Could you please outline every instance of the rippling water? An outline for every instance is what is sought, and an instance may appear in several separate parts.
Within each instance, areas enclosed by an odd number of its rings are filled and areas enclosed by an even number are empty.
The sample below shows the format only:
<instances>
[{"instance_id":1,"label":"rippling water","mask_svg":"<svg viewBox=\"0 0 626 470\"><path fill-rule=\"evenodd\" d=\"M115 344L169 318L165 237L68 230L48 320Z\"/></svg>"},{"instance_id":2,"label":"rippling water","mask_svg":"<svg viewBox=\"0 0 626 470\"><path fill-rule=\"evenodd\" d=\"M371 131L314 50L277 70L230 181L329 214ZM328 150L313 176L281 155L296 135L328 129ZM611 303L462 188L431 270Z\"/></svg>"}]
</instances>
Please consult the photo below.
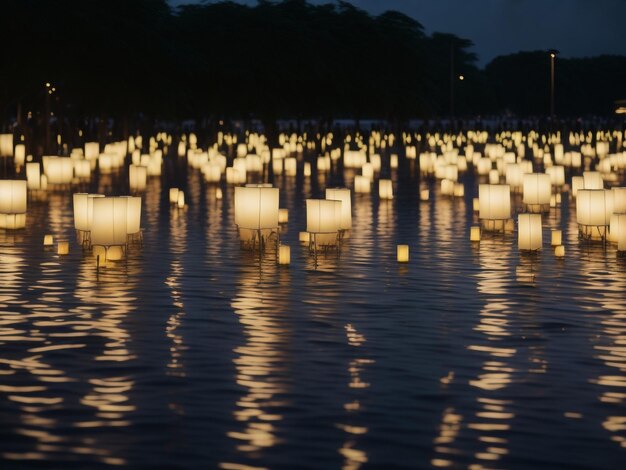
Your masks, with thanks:
<instances>
[{"instance_id":1,"label":"rippling water","mask_svg":"<svg viewBox=\"0 0 626 470\"><path fill-rule=\"evenodd\" d=\"M422 468L426 467L489 468L622 467L626 459L626 267L613 248L579 243L574 208L567 202L544 217L544 251L536 256L519 255L515 235L488 237L477 246L469 242L469 227L476 222L471 203L478 182L466 176L466 198L453 200L439 196L436 182L420 180L413 167L392 174L397 198L380 202L376 192L353 197L353 230L340 252L312 258L297 238L306 225L304 198L321 196L325 185L352 184L353 173L309 179L278 177L282 206L289 209L289 221L281 233L281 241L291 246L292 265L277 267L272 246L264 255L241 250L233 223L233 189L223 184L224 199L215 201L215 189L181 163L166 162L164 179L150 179L143 206L144 248L131 250L128 261L97 269L74 240L70 193L52 193L43 201L30 201L27 230L0 234L0 468L94 468L110 466L157 468ZM72 241L70 255L61 257L41 245L45 233ZM567 258L558 261L549 247L549 228L562 228ZM167 198L170 185L186 190L188 211L170 209ZM103 176L91 191L125 187L125 175ZM411 262L404 266L394 260L396 243L410 244ZM419 188L429 186L436 195L428 202L419 202Z\"/></svg>"}]
</instances>

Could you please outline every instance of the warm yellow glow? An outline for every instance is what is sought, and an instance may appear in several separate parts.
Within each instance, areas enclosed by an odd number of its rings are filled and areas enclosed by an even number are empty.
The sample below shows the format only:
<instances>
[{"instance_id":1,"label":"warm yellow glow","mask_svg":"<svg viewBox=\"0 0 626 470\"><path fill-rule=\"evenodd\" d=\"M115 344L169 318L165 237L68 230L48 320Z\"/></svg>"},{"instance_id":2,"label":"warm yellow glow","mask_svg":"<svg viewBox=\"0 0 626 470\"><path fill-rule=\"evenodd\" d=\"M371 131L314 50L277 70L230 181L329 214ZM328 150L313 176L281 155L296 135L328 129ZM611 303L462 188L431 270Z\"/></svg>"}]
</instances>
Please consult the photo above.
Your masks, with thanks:
<instances>
[{"instance_id":1,"label":"warm yellow glow","mask_svg":"<svg viewBox=\"0 0 626 470\"><path fill-rule=\"evenodd\" d=\"M397 261L400 263L408 263L409 261L409 245L405 245L401 244L402 245L397 245Z\"/></svg>"}]
</instances>

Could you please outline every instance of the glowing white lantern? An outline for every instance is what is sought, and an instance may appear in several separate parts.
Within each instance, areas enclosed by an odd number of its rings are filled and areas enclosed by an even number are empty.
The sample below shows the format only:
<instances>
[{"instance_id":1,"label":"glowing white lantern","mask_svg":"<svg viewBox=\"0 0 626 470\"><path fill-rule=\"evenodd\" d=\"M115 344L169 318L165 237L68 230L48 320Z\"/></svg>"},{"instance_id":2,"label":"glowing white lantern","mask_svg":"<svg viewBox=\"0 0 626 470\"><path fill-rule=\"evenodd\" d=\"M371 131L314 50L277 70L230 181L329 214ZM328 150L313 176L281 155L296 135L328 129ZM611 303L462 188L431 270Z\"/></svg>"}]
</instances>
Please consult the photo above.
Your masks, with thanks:
<instances>
[{"instance_id":1,"label":"glowing white lantern","mask_svg":"<svg viewBox=\"0 0 626 470\"><path fill-rule=\"evenodd\" d=\"M127 239L127 235L128 215L127 210L129 197L97 197L93 199L93 217L91 227L91 241L92 245L99 245L107 247L115 245L126 245Z\"/></svg>"},{"instance_id":2,"label":"glowing white lantern","mask_svg":"<svg viewBox=\"0 0 626 470\"><path fill-rule=\"evenodd\" d=\"M291 157L284 159L284 169L286 176L290 176L291 177L296 176L297 168L297 161L295 157Z\"/></svg>"},{"instance_id":3,"label":"glowing white lantern","mask_svg":"<svg viewBox=\"0 0 626 470\"><path fill-rule=\"evenodd\" d=\"M565 175L563 166L553 166L546 169L546 174L550 175L550 180L552 185L558 187L562 187L565 183Z\"/></svg>"},{"instance_id":4,"label":"glowing white lantern","mask_svg":"<svg viewBox=\"0 0 626 470\"><path fill-rule=\"evenodd\" d=\"M185 199L184 192L179 190L177 198L177 204L178 208L184 208L185 206Z\"/></svg>"},{"instance_id":5,"label":"glowing white lantern","mask_svg":"<svg viewBox=\"0 0 626 470\"><path fill-rule=\"evenodd\" d=\"M523 174L523 203L526 205L529 212L540 212L544 210L545 206L550 204L551 192L551 183L550 176L546 174L536 173Z\"/></svg>"},{"instance_id":6,"label":"glowing white lantern","mask_svg":"<svg viewBox=\"0 0 626 470\"><path fill-rule=\"evenodd\" d=\"M511 214L510 187L507 185L501 185L479 184L479 218L487 220L505 220L510 218Z\"/></svg>"},{"instance_id":7,"label":"glowing white lantern","mask_svg":"<svg viewBox=\"0 0 626 470\"><path fill-rule=\"evenodd\" d=\"M506 184L510 185L512 190L519 190L523 185L523 176L522 165L515 163L511 163L506 165L506 174L505 176Z\"/></svg>"},{"instance_id":8,"label":"glowing white lantern","mask_svg":"<svg viewBox=\"0 0 626 470\"><path fill-rule=\"evenodd\" d=\"M307 232L314 233L334 233L339 231L341 227L341 210L342 202L338 200L316 199L306 199L307 215Z\"/></svg>"},{"instance_id":9,"label":"glowing white lantern","mask_svg":"<svg viewBox=\"0 0 626 470\"><path fill-rule=\"evenodd\" d=\"M282 208L280 210L279 208L278 220L279 224L283 224L288 222L288 213L289 215L288 209Z\"/></svg>"},{"instance_id":10,"label":"glowing white lantern","mask_svg":"<svg viewBox=\"0 0 626 470\"><path fill-rule=\"evenodd\" d=\"M481 231L480 226L472 226L470 229L470 241L475 242L479 242L481 238Z\"/></svg>"},{"instance_id":11,"label":"glowing white lantern","mask_svg":"<svg viewBox=\"0 0 626 470\"><path fill-rule=\"evenodd\" d=\"M383 179L379 180L379 195L380 199L386 199L388 200L393 199L393 192L392 181L389 179Z\"/></svg>"},{"instance_id":12,"label":"glowing white lantern","mask_svg":"<svg viewBox=\"0 0 626 470\"><path fill-rule=\"evenodd\" d=\"M425 189L420 191L420 200L423 201L428 201L429 199L429 190L427 189Z\"/></svg>"},{"instance_id":13,"label":"glowing white lantern","mask_svg":"<svg viewBox=\"0 0 626 470\"><path fill-rule=\"evenodd\" d=\"M299 241L302 243L309 243L310 241L310 236L309 232L303 231L304 232L299 232Z\"/></svg>"},{"instance_id":14,"label":"glowing white lantern","mask_svg":"<svg viewBox=\"0 0 626 470\"><path fill-rule=\"evenodd\" d=\"M141 218L141 209L142 201L141 197L123 196L127 201L127 223L126 227L127 235L134 235L140 232Z\"/></svg>"},{"instance_id":15,"label":"glowing white lantern","mask_svg":"<svg viewBox=\"0 0 626 470\"><path fill-rule=\"evenodd\" d=\"M57 254L60 255L68 255L69 253L69 242L65 241L60 241L59 243L58 241Z\"/></svg>"},{"instance_id":16,"label":"glowing white lantern","mask_svg":"<svg viewBox=\"0 0 626 470\"><path fill-rule=\"evenodd\" d=\"M594 239L603 239L606 235L606 228L610 223L610 217L612 213L612 193L610 190L596 189L592 190L584 189L578 191L576 209L577 207L577 223L582 227L581 231L584 236Z\"/></svg>"},{"instance_id":17,"label":"glowing white lantern","mask_svg":"<svg viewBox=\"0 0 626 470\"><path fill-rule=\"evenodd\" d=\"M180 190L177 188L170 188L169 191L169 200L170 204L177 204L178 202L178 195Z\"/></svg>"},{"instance_id":18,"label":"glowing white lantern","mask_svg":"<svg viewBox=\"0 0 626 470\"><path fill-rule=\"evenodd\" d=\"M362 168L362 176L366 177L367 178L371 181L374 177L374 171L373 167L371 163L365 163Z\"/></svg>"},{"instance_id":19,"label":"glowing white lantern","mask_svg":"<svg viewBox=\"0 0 626 470\"><path fill-rule=\"evenodd\" d=\"M454 182L450 181L444 178L441 182L441 194L445 196L452 196L454 193Z\"/></svg>"},{"instance_id":20,"label":"glowing white lantern","mask_svg":"<svg viewBox=\"0 0 626 470\"><path fill-rule=\"evenodd\" d=\"M408 263L409 261L409 245L401 244L402 245L397 245L397 261L400 263Z\"/></svg>"},{"instance_id":21,"label":"glowing white lantern","mask_svg":"<svg viewBox=\"0 0 626 470\"><path fill-rule=\"evenodd\" d=\"M14 149L13 148L13 134L0 134L0 157L12 157Z\"/></svg>"},{"instance_id":22,"label":"glowing white lantern","mask_svg":"<svg viewBox=\"0 0 626 470\"><path fill-rule=\"evenodd\" d=\"M15 152L14 159L15 165L19 166L23 166L25 164L26 154L25 149L25 145L23 144L17 144L15 147Z\"/></svg>"},{"instance_id":23,"label":"glowing white lantern","mask_svg":"<svg viewBox=\"0 0 626 470\"><path fill-rule=\"evenodd\" d=\"M490 159L488 158L480 158L477 163L477 171L478 175L483 176L488 175L490 172L492 167L492 163Z\"/></svg>"},{"instance_id":24,"label":"glowing white lantern","mask_svg":"<svg viewBox=\"0 0 626 470\"><path fill-rule=\"evenodd\" d=\"M129 187L131 191L138 192L146 190L147 172L147 168L143 166L131 164L129 167Z\"/></svg>"},{"instance_id":25,"label":"glowing white lantern","mask_svg":"<svg viewBox=\"0 0 626 470\"><path fill-rule=\"evenodd\" d=\"M289 265L290 263L290 247L286 245L280 245L279 248L279 260L278 260L280 265Z\"/></svg>"},{"instance_id":26,"label":"glowing white lantern","mask_svg":"<svg viewBox=\"0 0 626 470\"><path fill-rule=\"evenodd\" d=\"M43 245L46 246L51 246L54 244L54 240L53 235L47 234L44 237Z\"/></svg>"},{"instance_id":27,"label":"glowing white lantern","mask_svg":"<svg viewBox=\"0 0 626 470\"><path fill-rule=\"evenodd\" d=\"M44 167L44 173L46 176L49 184L67 184L71 183L73 176L73 164L71 158L67 157L43 157Z\"/></svg>"},{"instance_id":28,"label":"glowing white lantern","mask_svg":"<svg viewBox=\"0 0 626 470\"><path fill-rule=\"evenodd\" d=\"M542 223L540 214L518 214L518 246L519 250L528 251L534 251L542 249Z\"/></svg>"},{"instance_id":29,"label":"glowing white lantern","mask_svg":"<svg viewBox=\"0 0 626 470\"><path fill-rule=\"evenodd\" d=\"M350 189L345 188L327 188L325 194L326 199L331 200L338 200L342 202L341 209L341 213L340 230L350 230L352 226L351 196Z\"/></svg>"},{"instance_id":30,"label":"glowing white lantern","mask_svg":"<svg viewBox=\"0 0 626 470\"><path fill-rule=\"evenodd\" d=\"M551 245L553 246L557 246L562 244L562 232L561 230L553 229L551 232Z\"/></svg>"},{"instance_id":31,"label":"glowing white lantern","mask_svg":"<svg viewBox=\"0 0 626 470\"><path fill-rule=\"evenodd\" d=\"M626 187L612 187L613 197L613 213L620 214L626 213Z\"/></svg>"},{"instance_id":32,"label":"glowing white lantern","mask_svg":"<svg viewBox=\"0 0 626 470\"><path fill-rule=\"evenodd\" d=\"M91 230L93 218L93 204L94 198L99 198L104 197L104 195L83 193L74 193L73 198L74 226L76 230L87 232Z\"/></svg>"},{"instance_id":33,"label":"glowing white lantern","mask_svg":"<svg viewBox=\"0 0 626 470\"><path fill-rule=\"evenodd\" d=\"M279 189L270 187L235 187L235 224L240 228L255 230L274 229L278 227L279 223Z\"/></svg>"},{"instance_id":34,"label":"glowing white lantern","mask_svg":"<svg viewBox=\"0 0 626 470\"><path fill-rule=\"evenodd\" d=\"M554 253L556 257L561 258L565 256L565 247L562 245L560 245L555 247Z\"/></svg>"},{"instance_id":35,"label":"glowing white lantern","mask_svg":"<svg viewBox=\"0 0 626 470\"><path fill-rule=\"evenodd\" d=\"M365 176L357 175L354 177L355 193L371 193L371 180Z\"/></svg>"},{"instance_id":36,"label":"glowing white lantern","mask_svg":"<svg viewBox=\"0 0 626 470\"><path fill-rule=\"evenodd\" d=\"M305 162L304 165L304 176L306 177L310 177L311 175L311 165L309 162Z\"/></svg>"},{"instance_id":37,"label":"glowing white lantern","mask_svg":"<svg viewBox=\"0 0 626 470\"><path fill-rule=\"evenodd\" d=\"M25 180L0 180L0 228L9 229L19 229L25 227L27 206L27 184Z\"/></svg>"},{"instance_id":38,"label":"glowing white lantern","mask_svg":"<svg viewBox=\"0 0 626 470\"><path fill-rule=\"evenodd\" d=\"M202 170L206 181L210 183L216 183L220 182L221 178L221 168L219 164L214 163L210 163L205 165Z\"/></svg>"},{"instance_id":39,"label":"glowing white lantern","mask_svg":"<svg viewBox=\"0 0 626 470\"><path fill-rule=\"evenodd\" d=\"M37 190L41 189L41 185L40 164L36 162L31 162L26 164L27 189L32 190Z\"/></svg>"},{"instance_id":40,"label":"glowing white lantern","mask_svg":"<svg viewBox=\"0 0 626 470\"><path fill-rule=\"evenodd\" d=\"M396 154L392 154L390 157L390 167L391 169L395 169L398 168L398 155Z\"/></svg>"},{"instance_id":41,"label":"glowing white lantern","mask_svg":"<svg viewBox=\"0 0 626 470\"><path fill-rule=\"evenodd\" d=\"M272 167L274 175L281 175L283 172L283 159L274 159L272 162Z\"/></svg>"},{"instance_id":42,"label":"glowing white lantern","mask_svg":"<svg viewBox=\"0 0 626 470\"><path fill-rule=\"evenodd\" d=\"M85 145L84 155L87 160L97 160L100 153L100 150L99 143L97 142L86 142Z\"/></svg>"},{"instance_id":43,"label":"glowing white lantern","mask_svg":"<svg viewBox=\"0 0 626 470\"><path fill-rule=\"evenodd\" d=\"M571 191L572 195L575 199L577 196L577 194L580 189L584 189L584 178L581 176L574 176L573 178L572 176Z\"/></svg>"},{"instance_id":44,"label":"glowing white lantern","mask_svg":"<svg viewBox=\"0 0 626 470\"><path fill-rule=\"evenodd\" d=\"M598 172L587 171L583 173L584 185L584 189L604 189L604 183L601 174Z\"/></svg>"},{"instance_id":45,"label":"glowing white lantern","mask_svg":"<svg viewBox=\"0 0 626 470\"><path fill-rule=\"evenodd\" d=\"M86 160L74 160L74 172L75 176L81 180L89 180L91 175L91 169L90 162Z\"/></svg>"}]
</instances>

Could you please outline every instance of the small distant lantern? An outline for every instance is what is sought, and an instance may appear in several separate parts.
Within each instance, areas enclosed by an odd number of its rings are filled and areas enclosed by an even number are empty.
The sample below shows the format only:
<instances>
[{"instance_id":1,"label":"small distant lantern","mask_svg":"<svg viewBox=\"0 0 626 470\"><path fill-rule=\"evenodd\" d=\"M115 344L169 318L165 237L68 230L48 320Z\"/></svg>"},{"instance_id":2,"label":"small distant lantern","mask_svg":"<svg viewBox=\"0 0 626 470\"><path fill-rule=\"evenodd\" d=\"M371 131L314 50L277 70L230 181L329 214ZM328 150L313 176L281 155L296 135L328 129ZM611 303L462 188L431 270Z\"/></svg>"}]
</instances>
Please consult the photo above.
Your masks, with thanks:
<instances>
[{"instance_id":1,"label":"small distant lantern","mask_svg":"<svg viewBox=\"0 0 626 470\"><path fill-rule=\"evenodd\" d=\"M389 179L379 179L379 195L380 199L386 199L388 200L393 199L393 192L392 181Z\"/></svg>"},{"instance_id":2,"label":"small distant lantern","mask_svg":"<svg viewBox=\"0 0 626 470\"><path fill-rule=\"evenodd\" d=\"M551 232L551 245L554 246L558 246L562 244L562 231L557 229L553 229Z\"/></svg>"},{"instance_id":3,"label":"small distant lantern","mask_svg":"<svg viewBox=\"0 0 626 470\"><path fill-rule=\"evenodd\" d=\"M288 209L282 208L283 209L279 209L278 220L279 224L283 224L287 223L289 218L289 214Z\"/></svg>"},{"instance_id":4,"label":"small distant lantern","mask_svg":"<svg viewBox=\"0 0 626 470\"><path fill-rule=\"evenodd\" d=\"M178 204L178 199L179 189L177 188L170 188L169 191L169 200L170 204Z\"/></svg>"},{"instance_id":5,"label":"small distant lantern","mask_svg":"<svg viewBox=\"0 0 626 470\"><path fill-rule=\"evenodd\" d=\"M177 200L177 204L178 208L184 208L185 206L185 197L184 192L179 190Z\"/></svg>"},{"instance_id":6,"label":"small distant lantern","mask_svg":"<svg viewBox=\"0 0 626 470\"><path fill-rule=\"evenodd\" d=\"M408 263L409 261L409 245L403 244L399 244L401 245L397 245L397 262L402 263Z\"/></svg>"},{"instance_id":7,"label":"small distant lantern","mask_svg":"<svg viewBox=\"0 0 626 470\"><path fill-rule=\"evenodd\" d=\"M47 234L43 236L45 237L44 238L43 245L46 246L52 246L54 243L53 235Z\"/></svg>"},{"instance_id":8,"label":"small distant lantern","mask_svg":"<svg viewBox=\"0 0 626 470\"><path fill-rule=\"evenodd\" d=\"M280 245L279 248L279 260L278 260L280 265L289 265L290 263L290 247L286 245Z\"/></svg>"},{"instance_id":9,"label":"small distant lantern","mask_svg":"<svg viewBox=\"0 0 626 470\"><path fill-rule=\"evenodd\" d=\"M67 241L61 241L59 242L58 243L57 250L57 254L60 255L68 255L69 253L69 242Z\"/></svg>"},{"instance_id":10,"label":"small distant lantern","mask_svg":"<svg viewBox=\"0 0 626 470\"><path fill-rule=\"evenodd\" d=\"M146 190L147 172L147 168L143 166L131 164L129 167L129 187L131 191L136 192L140 192Z\"/></svg>"},{"instance_id":11,"label":"small distant lantern","mask_svg":"<svg viewBox=\"0 0 626 470\"><path fill-rule=\"evenodd\" d=\"M364 176L358 175L356 175L354 179L355 188L355 192L358 193L370 193L371 191L371 183L370 179Z\"/></svg>"},{"instance_id":12,"label":"small distant lantern","mask_svg":"<svg viewBox=\"0 0 626 470\"><path fill-rule=\"evenodd\" d=\"M429 191L428 189L424 189L420 191L420 200L423 201L429 201Z\"/></svg>"},{"instance_id":13,"label":"small distant lantern","mask_svg":"<svg viewBox=\"0 0 626 470\"><path fill-rule=\"evenodd\" d=\"M479 242L481 239L481 231L480 226L472 226L470 229L470 241L475 242Z\"/></svg>"},{"instance_id":14,"label":"small distant lantern","mask_svg":"<svg viewBox=\"0 0 626 470\"><path fill-rule=\"evenodd\" d=\"M561 258L565 256L565 247L562 245L558 245L560 246L556 246L554 252L556 257Z\"/></svg>"}]
</instances>

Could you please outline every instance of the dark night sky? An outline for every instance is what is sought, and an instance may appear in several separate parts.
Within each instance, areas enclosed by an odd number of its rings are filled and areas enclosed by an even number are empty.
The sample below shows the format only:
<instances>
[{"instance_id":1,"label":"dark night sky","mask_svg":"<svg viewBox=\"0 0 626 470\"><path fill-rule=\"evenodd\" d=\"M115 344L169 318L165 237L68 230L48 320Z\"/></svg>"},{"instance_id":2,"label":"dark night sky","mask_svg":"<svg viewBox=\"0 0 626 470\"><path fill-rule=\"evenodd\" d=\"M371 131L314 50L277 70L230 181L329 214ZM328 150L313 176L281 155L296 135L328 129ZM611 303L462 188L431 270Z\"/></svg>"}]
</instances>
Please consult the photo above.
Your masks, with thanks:
<instances>
[{"instance_id":1,"label":"dark night sky","mask_svg":"<svg viewBox=\"0 0 626 470\"><path fill-rule=\"evenodd\" d=\"M388 10L401 11L422 23L428 33L435 31L452 33L473 40L480 65L484 65L497 55L513 53L521 50L558 49L563 57L579 57L612 54L626 55L626 0L348 0L354 5L376 15ZM188 3L199 3L199 0L168 0L172 6ZM256 0L237 0L241 3L255 5ZM308 0L312 3L328 3L332 0Z\"/></svg>"}]
</instances>

